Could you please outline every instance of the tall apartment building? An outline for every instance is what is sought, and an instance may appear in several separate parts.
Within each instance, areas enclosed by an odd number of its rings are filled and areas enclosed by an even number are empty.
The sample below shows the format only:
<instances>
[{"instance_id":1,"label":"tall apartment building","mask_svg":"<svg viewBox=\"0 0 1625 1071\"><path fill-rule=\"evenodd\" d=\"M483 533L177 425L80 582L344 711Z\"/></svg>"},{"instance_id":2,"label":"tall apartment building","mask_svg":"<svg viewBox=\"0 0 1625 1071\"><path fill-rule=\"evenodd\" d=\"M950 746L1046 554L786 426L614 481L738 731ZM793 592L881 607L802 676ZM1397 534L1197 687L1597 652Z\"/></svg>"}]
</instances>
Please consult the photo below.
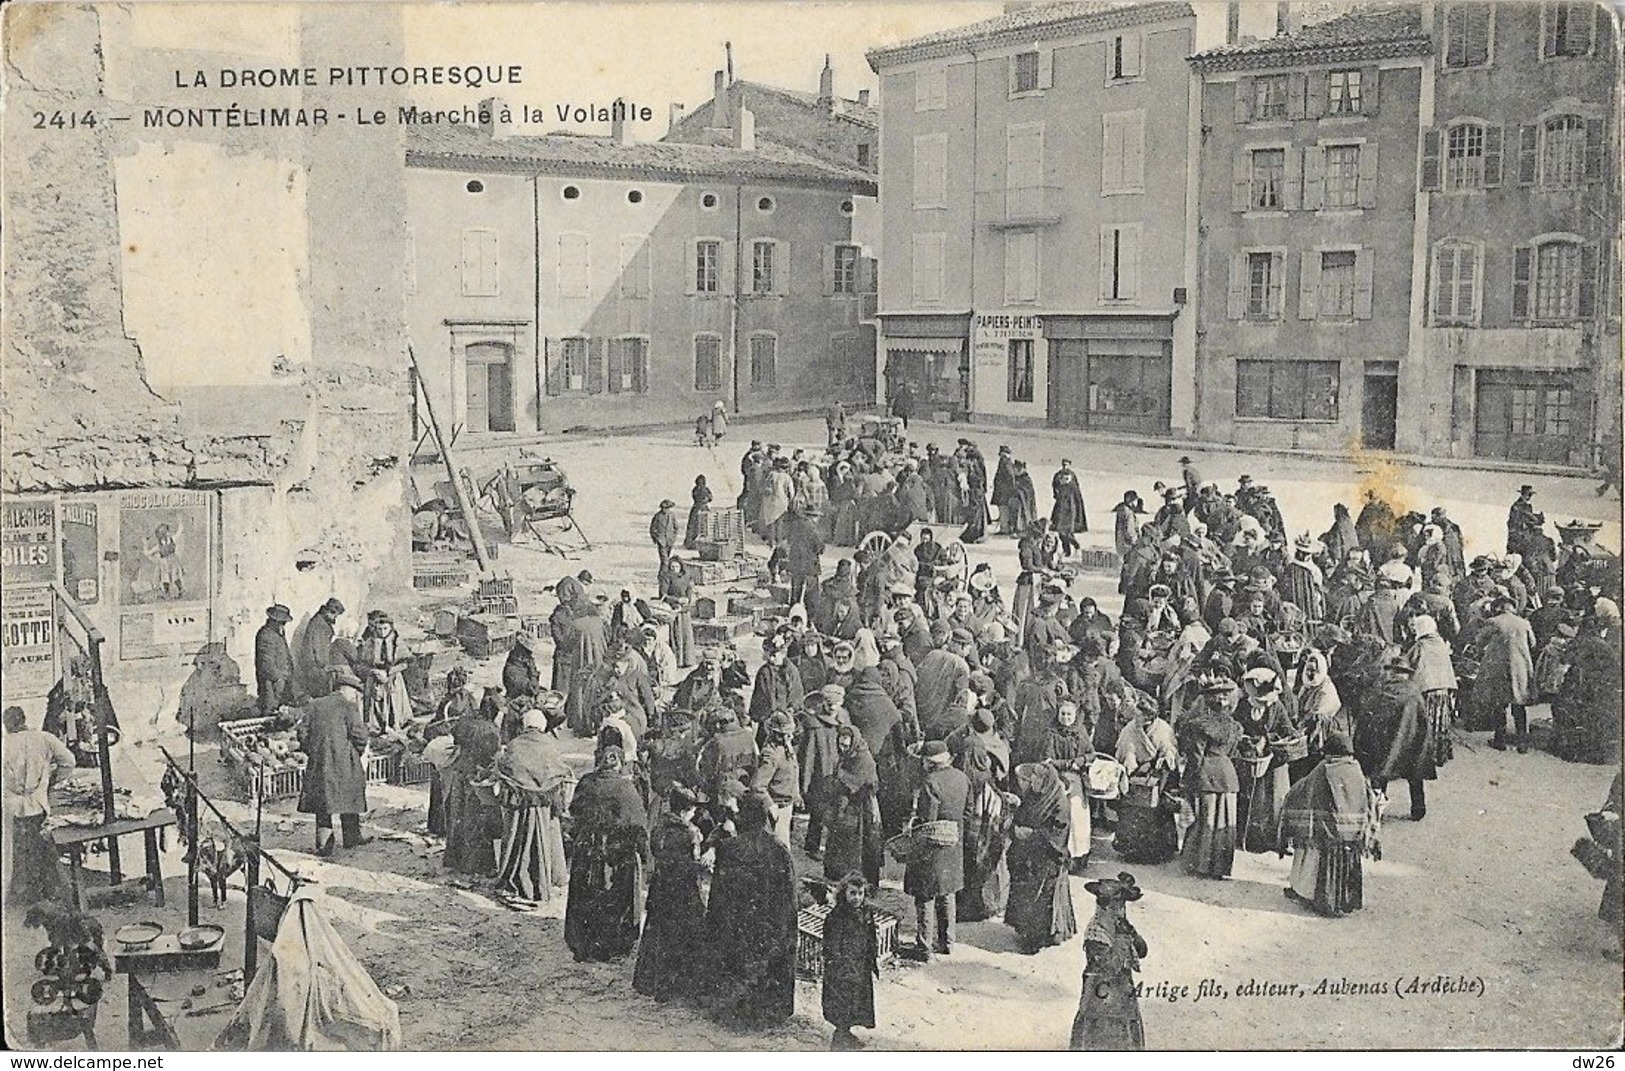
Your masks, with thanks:
<instances>
[{"instance_id":1,"label":"tall apartment building","mask_svg":"<svg viewBox=\"0 0 1625 1071\"><path fill-rule=\"evenodd\" d=\"M1198 438L1290 448L1411 448L1400 429L1414 434L1429 399L1399 387L1411 373L1411 311L1416 298L1418 102L1427 83L1433 46L1417 8L1378 8L1358 11L1270 38L1239 41L1194 55L1190 62L1201 91L1201 165L1197 244L1202 269L1198 312Z\"/></svg>"},{"instance_id":2,"label":"tall apartment building","mask_svg":"<svg viewBox=\"0 0 1625 1071\"><path fill-rule=\"evenodd\" d=\"M1614 18L1603 3L1452 3L1431 7L1432 87L1421 99L1423 142L1417 274L1426 274L1426 287L1414 311L1414 358L1403 376L1405 397L1415 398L1406 448L1458 456L1588 465L1593 443L1619 437L1620 354L1617 240L1620 232L1619 109L1620 64Z\"/></svg>"},{"instance_id":3,"label":"tall apartment building","mask_svg":"<svg viewBox=\"0 0 1625 1071\"><path fill-rule=\"evenodd\" d=\"M1195 323L1184 303L1194 265L1188 260L1187 224L1194 211L1194 93L1185 58L1195 49L1195 14L1187 3L1068 3L1016 7L995 18L869 51L867 59L881 79L880 168L887 188L881 204L880 346L888 392L910 382L924 408L963 417L1148 434L1188 433L1194 421Z\"/></svg>"}]
</instances>

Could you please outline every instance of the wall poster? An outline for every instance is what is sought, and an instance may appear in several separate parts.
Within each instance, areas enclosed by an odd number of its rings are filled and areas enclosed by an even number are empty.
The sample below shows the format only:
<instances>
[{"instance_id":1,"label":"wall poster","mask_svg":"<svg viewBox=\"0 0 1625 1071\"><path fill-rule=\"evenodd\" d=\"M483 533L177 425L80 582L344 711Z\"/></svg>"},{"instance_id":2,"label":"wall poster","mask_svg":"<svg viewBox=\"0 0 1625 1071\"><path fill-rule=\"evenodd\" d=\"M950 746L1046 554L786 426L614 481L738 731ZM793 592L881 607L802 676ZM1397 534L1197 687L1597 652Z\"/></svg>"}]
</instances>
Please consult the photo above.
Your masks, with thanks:
<instances>
[{"instance_id":1,"label":"wall poster","mask_svg":"<svg viewBox=\"0 0 1625 1071\"><path fill-rule=\"evenodd\" d=\"M0 514L0 583L9 589L15 585L48 585L56 581L56 502L46 499L7 500Z\"/></svg>"},{"instance_id":2,"label":"wall poster","mask_svg":"<svg viewBox=\"0 0 1625 1071\"><path fill-rule=\"evenodd\" d=\"M19 588L8 585L0 618L0 661L3 665L0 687L6 701L45 696L56 679L54 611L54 595L51 587L40 585Z\"/></svg>"},{"instance_id":3,"label":"wall poster","mask_svg":"<svg viewBox=\"0 0 1625 1071\"><path fill-rule=\"evenodd\" d=\"M119 650L122 660L185 654L208 642L213 552L213 495L203 491L158 490L127 493L119 502L118 599L120 607Z\"/></svg>"},{"instance_id":4,"label":"wall poster","mask_svg":"<svg viewBox=\"0 0 1625 1071\"><path fill-rule=\"evenodd\" d=\"M65 501L61 505L60 528L61 552L61 578L63 586L70 596L82 606L96 605L100 600L99 565L100 554L97 504L88 502Z\"/></svg>"}]
</instances>

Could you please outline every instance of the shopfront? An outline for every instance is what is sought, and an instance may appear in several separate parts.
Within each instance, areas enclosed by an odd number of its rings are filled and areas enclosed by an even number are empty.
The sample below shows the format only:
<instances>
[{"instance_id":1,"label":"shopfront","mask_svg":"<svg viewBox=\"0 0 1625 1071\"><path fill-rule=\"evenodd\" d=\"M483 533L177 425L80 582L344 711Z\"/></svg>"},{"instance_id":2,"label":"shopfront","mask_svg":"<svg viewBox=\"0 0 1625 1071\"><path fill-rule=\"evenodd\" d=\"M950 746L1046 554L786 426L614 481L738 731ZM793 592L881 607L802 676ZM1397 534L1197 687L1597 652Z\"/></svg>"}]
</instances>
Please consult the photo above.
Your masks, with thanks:
<instances>
[{"instance_id":1,"label":"shopfront","mask_svg":"<svg viewBox=\"0 0 1625 1071\"><path fill-rule=\"evenodd\" d=\"M1173 317L1116 317L1045 315L1044 332L1048 342L1048 415L1050 426L1085 430L1161 436L1170 434L1173 351Z\"/></svg>"},{"instance_id":2,"label":"shopfront","mask_svg":"<svg viewBox=\"0 0 1625 1071\"><path fill-rule=\"evenodd\" d=\"M1557 464L1586 464L1590 441L1591 395L1584 385L1587 373L1579 371L1538 372L1480 369L1476 374L1474 401L1474 452L1478 457Z\"/></svg>"},{"instance_id":3,"label":"shopfront","mask_svg":"<svg viewBox=\"0 0 1625 1071\"><path fill-rule=\"evenodd\" d=\"M885 395L888 404L903 384L909 384L915 399L915 412L923 417L942 412L951 420L965 420L971 412L970 393L969 314L891 316L882 313Z\"/></svg>"}]
</instances>

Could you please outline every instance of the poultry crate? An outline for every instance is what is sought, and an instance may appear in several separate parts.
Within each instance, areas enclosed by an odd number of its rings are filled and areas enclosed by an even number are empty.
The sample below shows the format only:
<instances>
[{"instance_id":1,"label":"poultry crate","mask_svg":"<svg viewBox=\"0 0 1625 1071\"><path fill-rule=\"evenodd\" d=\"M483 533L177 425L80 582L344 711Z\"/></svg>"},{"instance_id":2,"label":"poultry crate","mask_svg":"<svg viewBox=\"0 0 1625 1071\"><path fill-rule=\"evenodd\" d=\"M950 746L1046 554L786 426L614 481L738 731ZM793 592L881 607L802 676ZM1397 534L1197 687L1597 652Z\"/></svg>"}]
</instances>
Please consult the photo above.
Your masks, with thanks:
<instances>
[{"instance_id":1,"label":"poultry crate","mask_svg":"<svg viewBox=\"0 0 1625 1071\"><path fill-rule=\"evenodd\" d=\"M832 909L830 905L815 904L800 910L797 921L796 970L798 977L815 981L821 979L823 968L823 939L824 923ZM877 909L872 911L876 931L879 963L884 964L896 958L899 919L890 913Z\"/></svg>"}]
</instances>

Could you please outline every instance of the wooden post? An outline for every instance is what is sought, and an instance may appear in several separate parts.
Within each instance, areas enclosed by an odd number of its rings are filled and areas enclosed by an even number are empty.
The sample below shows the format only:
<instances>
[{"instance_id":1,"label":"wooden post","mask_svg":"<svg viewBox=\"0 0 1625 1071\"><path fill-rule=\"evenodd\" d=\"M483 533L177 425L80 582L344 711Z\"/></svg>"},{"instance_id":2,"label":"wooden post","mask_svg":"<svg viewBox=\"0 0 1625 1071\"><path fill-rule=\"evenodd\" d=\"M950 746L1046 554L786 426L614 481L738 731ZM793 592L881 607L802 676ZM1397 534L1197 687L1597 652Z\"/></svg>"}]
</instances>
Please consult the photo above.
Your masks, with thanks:
<instances>
[{"instance_id":1,"label":"wooden post","mask_svg":"<svg viewBox=\"0 0 1625 1071\"><path fill-rule=\"evenodd\" d=\"M475 558L482 574L491 572L483 537L475 511L462 478L456 468L450 453L449 445L441 433L431 400L413 349L409 344L408 349L410 361L418 385L422 391L428 424L448 474L458 506L468 526Z\"/></svg>"},{"instance_id":2,"label":"wooden post","mask_svg":"<svg viewBox=\"0 0 1625 1071\"><path fill-rule=\"evenodd\" d=\"M260 858L258 838L254 837L246 854L245 867L245 879L248 892L245 908L245 933L243 967L244 986L251 981L257 969L258 949L254 890L259 886L260 868Z\"/></svg>"},{"instance_id":3,"label":"wooden post","mask_svg":"<svg viewBox=\"0 0 1625 1071\"><path fill-rule=\"evenodd\" d=\"M187 814L182 816L185 826L185 833L189 850L187 876L188 890L187 905L189 926L199 925L199 872L198 843L200 822L198 816L198 792L194 775L188 777L185 797Z\"/></svg>"}]
</instances>

